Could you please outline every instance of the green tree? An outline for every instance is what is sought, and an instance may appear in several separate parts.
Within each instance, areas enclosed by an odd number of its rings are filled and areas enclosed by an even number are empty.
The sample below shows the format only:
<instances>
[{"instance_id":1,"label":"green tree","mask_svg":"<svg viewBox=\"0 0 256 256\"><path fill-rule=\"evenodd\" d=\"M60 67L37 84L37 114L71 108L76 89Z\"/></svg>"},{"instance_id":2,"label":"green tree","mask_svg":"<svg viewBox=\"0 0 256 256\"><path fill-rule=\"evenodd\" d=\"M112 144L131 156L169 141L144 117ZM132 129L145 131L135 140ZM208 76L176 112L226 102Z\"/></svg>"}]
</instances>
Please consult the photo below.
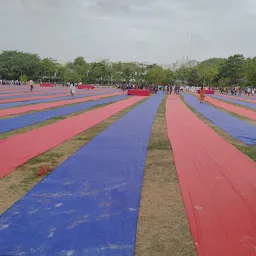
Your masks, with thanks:
<instances>
[{"instance_id":1,"label":"green tree","mask_svg":"<svg viewBox=\"0 0 256 256\"><path fill-rule=\"evenodd\" d=\"M187 84L190 86L199 86L200 84L200 79L196 68L193 68L189 71L187 79Z\"/></svg>"},{"instance_id":2,"label":"green tree","mask_svg":"<svg viewBox=\"0 0 256 256\"><path fill-rule=\"evenodd\" d=\"M41 71L40 75L43 80L48 80L49 82L53 79L56 78L58 69L58 65L56 61L50 58L46 58L41 61Z\"/></svg>"},{"instance_id":3,"label":"green tree","mask_svg":"<svg viewBox=\"0 0 256 256\"><path fill-rule=\"evenodd\" d=\"M167 73L165 71L162 67L157 66L148 70L147 74L146 74L145 78L147 82L147 83L152 84L168 84L168 80Z\"/></svg>"},{"instance_id":4,"label":"green tree","mask_svg":"<svg viewBox=\"0 0 256 256\"><path fill-rule=\"evenodd\" d=\"M252 58L250 58L246 60L244 64L243 70L244 74L244 78L245 78L247 84L250 85L255 85L256 83L256 58L250 59Z\"/></svg>"},{"instance_id":5,"label":"green tree","mask_svg":"<svg viewBox=\"0 0 256 256\"><path fill-rule=\"evenodd\" d=\"M76 71L72 70L68 70L65 74L64 77L64 81L66 82L70 82L79 83L81 81L81 77L80 76Z\"/></svg>"},{"instance_id":6,"label":"green tree","mask_svg":"<svg viewBox=\"0 0 256 256\"><path fill-rule=\"evenodd\" d=\"M190 68L182 67L177 70L176 71L174 74L174 81L178 84L186 84L188 79L189 74L191 69Z\"/></svg>"},{"instance_id":7,"label":"green tree","mask_svg":"<svg viewBox=\"0 0 256 256\"><path fill-rule=\"evenodd\" d=\"M38 55L34 54L26 53L15 51L5 51L0 54L0 77L3 79L15 79L15 80L20 78L20 76L24 75L32 79L37 79L38 77L39 72L40 68L40 59Z\"/></svg>"},{"instance_id":8,"label":"green tree","mask_svg":"<svg viewBox=\"0 0 256 256\"><path fill-rule=\"evenodd\" d=\"M72 64L72 69L81 77L81 81L84 83L86 83L88 79L88 75L89 67L87 63L86 62L83 57L77 57Z\"/></svg>"},{"instance_id":9,"label":"green tree","mask_svg":"<svg viewBox=\"0 0 256 256\"><path fill-rule=\"evenodd\" d=\"M211 58L213 59L209 59L202 62L196 67L200 80L201 84L209 86L215 83L216 79L217 81L218 70L220 66L223 61L223 59L217 58Z\"/></svg>"},{"instance_id":10,"label":"green tree","mask_svg":"<svg viewBox=\"0 0 256 256\"><path fill-rule=\"evenodd\" d=\"M25 75L21 75L19 79L22 83L24 83L28 81L28 77Z\"/></svg>"},{"instance_id":11,"label":"green tree","mask_svg":"<svg viewBox=\"0 0 256 256\"><path fill-rule=\"evenodd\" d=\"M238 81L243 78L243 68L245 61L244 56L239 54L235 54L235 55L229 57L222 62L219 68L218 73L218 79L225 78L231 79L230 80L230 84L236 83L240 82Z\"/></svg>"}]
</instances>

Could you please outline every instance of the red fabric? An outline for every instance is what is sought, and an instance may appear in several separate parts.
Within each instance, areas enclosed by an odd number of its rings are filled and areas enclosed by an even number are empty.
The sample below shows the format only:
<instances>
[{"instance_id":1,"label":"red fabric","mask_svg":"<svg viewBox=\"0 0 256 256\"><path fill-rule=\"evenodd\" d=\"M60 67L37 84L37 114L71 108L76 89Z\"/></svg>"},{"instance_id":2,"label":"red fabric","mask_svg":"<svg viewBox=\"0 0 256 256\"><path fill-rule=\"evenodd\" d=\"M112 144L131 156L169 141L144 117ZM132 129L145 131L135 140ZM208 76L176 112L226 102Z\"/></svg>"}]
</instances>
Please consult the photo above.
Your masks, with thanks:
<instances>
[{"instance_id":1,"label":"red fabric","mask_svg":"<svg viewBox=\"0 0 256 256\"><path fill-rule=\"evenodd\" d=\"M176 168L177 173L185 207L196 249L199 256L248 256L256 255L255 247L256 245L256 202L255 198L256 184L256 163L233 146L227 142L202 121L190 110L185 105L177 96L169 96L166 106L166 116L168 135L173 151Z\"/></svg>"},{"instance_id":2,"label":"red fabric","mask_svg":"<svg viewBox=\"0 0 256 256\"><path fill-rule=\"evenodd\" d=\"M95 89L95 86L91 85L78 85L78 89Z\"/></svg>"},{"instance_id":3,"label":"red fabric","mask_svg":"<svg viewBox=\"0 0 256 256\"><path fill-rule=\"evenodd\" d=\"M54 93L53 91L50 95L46 96L39 96L23 98L18 98L8 99L0 100L0 104L3 103L17 102L21 102L31 100L45 99L52 98L56 98L56 97L58 98L70 96L70 93L64 94L54 94ZM91 91L92 92L85 91L87 92L83 92L79 93L79 95L88 94L95 93Z\"/></svg>"},{"instance_id":4,"label":"red fabric","mask_svg":"<svg viewBox=\"0 0 256 256\"><path fill-rule=\"evenodd\" d=\"M150 91L148 90L134 89L129 89L127 93L129 95L144 96L150 96Z\"/></svg>"},{"instance_id":5,"label":"red fabric","mask_svg":"<svg viewBox=\"0 0 256 256\"><path fill-rule=\"evenodd\" d=\"M255 98L251 96L248 96L248 98L243 98L236 96L232 96L220 94L216 94L219 96L225 97L238 100L244 101L252 103L255 103Z\"/></svg>"},{"instance_id":6,"label":"red fabric","mask_svg":"<svg viewBox=\"0 0 256 256\"><path fill-rule=\"evenodd\" d=\"M66 141L76 135L90 128L104 120L142 100L142 97L132 97L100 108L95 110L92 110L70 118L56 122L50 125L46 126L24 133L19 134L0 141L0 161L1 165L0 172L0 178L6 176L16 168L28 161L28 160L37 156Z\"/></svg>"},{"instance_id":7,"label":"red fabric","mask_svg":"<svg viewBox=\"0 0 256 256\"><path fill-rule=\"evenodd\" d=\"M49 83L43 83L45 84L40 84L41 87L54 87L54 85Z\"/></svg>"},{"instance_id":8,"label":"red fabric","mask_svg":"<svg viewBox=\"0 0 256 256\"><path fill-rule=\"evenodd\" d=\"M97 95L89 97L82 98L76 99L59 101L55 102L47 103L43 103L30 105L13 108L8 109L0 110L0 117L6 116L19 114L31 111L36 111L50 108L57 107L65 105L77 103L84 102L92 100L96 100L101 98L119 95L123 94L119 92L117 93L107 94Z\"/></svg>"},{"instance_id":9,"label":"red fabric","mask_svg":"<svg viewBox=\"0 0 256 256\"><path fill-rule=\"evenodd\" d=\"M41 167L39 172L38 172L37 176L40 176L48 172L51 172L51 169L48 167Z\"/></svg>"},{"instance_id":10,"label":"red fabric","mask_svg":"<svg viewBox=\"0 0 256 256\"><path fill-rule=\"evenodd\" d=\"M205 90L205 93L208 94L214 94L216 92L213 90ZM198 94L200 94L200 91L202 90L198 90Z\"/></svg>"},{"instance_id":11,"label":"red fabric","mask_svg":"<svg viewBox=\"0 0 256 256\"><path fill-rule=\"evenodd\" d=\"M252 110L251 110L241 107L236 106L222 101L215 99L211 97L209 97L205 100L216 106L224 109L237 114L241 116L244 116L253 120L256 121L256 112Z\"/></svg>"}]
</instances>

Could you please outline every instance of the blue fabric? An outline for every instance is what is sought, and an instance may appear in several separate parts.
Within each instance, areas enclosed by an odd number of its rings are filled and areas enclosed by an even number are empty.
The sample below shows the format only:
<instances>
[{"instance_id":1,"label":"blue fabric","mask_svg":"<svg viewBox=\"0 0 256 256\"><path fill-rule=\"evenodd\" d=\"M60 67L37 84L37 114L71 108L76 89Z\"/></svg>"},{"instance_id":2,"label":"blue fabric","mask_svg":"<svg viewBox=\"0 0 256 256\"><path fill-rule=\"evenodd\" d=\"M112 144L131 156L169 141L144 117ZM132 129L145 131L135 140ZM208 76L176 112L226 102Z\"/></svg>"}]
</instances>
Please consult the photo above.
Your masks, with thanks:
<instances>
[{"instance_id":1,"label":"blue fabric","mask_svg":"<svg viewBox=\"0 0 256 256\"><path fill-rule=\"evenodd\" d=\"M195 97L191 95L183 93L184 99L187 103L206 118L210 120L214 125L220 128L231 136L239 140L248 145L256 145L256 126L251 125L242 120L241 120L211 106L206 104L200 104L199 100Z\"/></svg>"},{"instance_id":2,"label":"blue fabric","mask_svg":"<svg viewBox=\"0 0 256 256\"><path fill-rule=\"evenodd\" d=\"M143 180L145 160L153 122L159 105L164 97L157 95L150 98L127 114L89 142L58 167L46 178L31 190L0 217L0 250L2 255L20 255L33 256L48 255L55 256L60 255L85 256L130 256L134 255L135 238L141 190Z\"/></svg>"},{"instance_id":3,"label":"blue fabric","mask_svg":"<svg viewBox=\"0 0 256 256\"><path fill-rule=\"evenodd\" d=\"M246 102L242 100L229 98L221 96L219 96L213 95L215 96L211 96L217 99L224 100L228 102L234 103L249 107L255 109L256 109L256 102L254 103Z\"/></svg>"},{"instance_id":4,"label":"blue fabric","mask_svg":"<svg viewBox=\"0 0 256 256\"><path fill-rule=\"evenodd\" d=\"M68 94L68 92L50 92L52 93L48 92L50 93L32 94L29 93L25 95L21 95L17 96L19 95L7 96L2 96L1 95L0 100L10 99L13 99L20 98L22 102L22 98L34 97L43 96L48 96L58 94Z\"/></svg>"},{"instance_id":5,"label":"blue fabric","mask_svg":"<svg viewBox=\"0 0 256 256\"><path fill-rule=\"evenodd\" d=\"M45 121L49 119L57 117L64 116L77 112L88 109L90 108L101 104L109 103L128 97L125 95L119 95L121 96L117 96L105 99L101 99L94 101L89 102L85 102L69 106L66 106L55 109L51 109L40 112L37 112L11 118L0 120L0 134L3 133L28 126L41 122Z\"/></svg>"},{"instance_id":6,"label":"blue fabric","mask_svg":"<svg viewBox=\"0 0 256 256\"><path fill-rule=\"evenodd\" d=\"M251 96L241 95L233 95L234 97L238 97L238 100L240 98L244 99L248 99L251 100L256 101L256 98ZM255 101L255 103L256 103L256 102Z\"/></svg>"},{"instance_id":7,"label":"blue fabric","mask_svg":"<svg viewBox=\"0 0 256 256\"><path fill-rule=\"evenodd\" d=\"M111 93L109 92L98 92L100 93L88 94L80 95L70 96L72 95L65 97L59 97L47 99L36 100L32 100L21 102L6 103L0 104L0 109L7 108L15 107L19 106L23 106L32 104L47 103L57 101L66 100L75 99L92 96L104 94ZM112 91L111 91L111 92L115 93Z\"/></svg>"}]
</instances>

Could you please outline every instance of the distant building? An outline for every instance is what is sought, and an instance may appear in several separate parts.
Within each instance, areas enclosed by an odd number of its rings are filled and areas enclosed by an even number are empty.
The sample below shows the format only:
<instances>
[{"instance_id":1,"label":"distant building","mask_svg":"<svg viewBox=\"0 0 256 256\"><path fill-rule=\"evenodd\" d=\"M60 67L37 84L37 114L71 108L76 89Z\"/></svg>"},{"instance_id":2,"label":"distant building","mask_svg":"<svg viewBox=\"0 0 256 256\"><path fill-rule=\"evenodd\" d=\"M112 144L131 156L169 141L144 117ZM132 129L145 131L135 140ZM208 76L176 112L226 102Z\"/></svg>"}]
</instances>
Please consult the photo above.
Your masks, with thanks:
<instances>
[{"instance_id":1,"label":"distant building","mask_svg":"<svg viewBox=\"0 0 256 256\"><path fill-rule=\"evenodd\" d=\"M175 64L174 62L172 65L172 71L176 71L178 69L182 67L191 68L196 67L199 63L199 62L195 60L190 60L182 58L184 59L180 60L177 60Z\"/></svg>"}]
</instances>

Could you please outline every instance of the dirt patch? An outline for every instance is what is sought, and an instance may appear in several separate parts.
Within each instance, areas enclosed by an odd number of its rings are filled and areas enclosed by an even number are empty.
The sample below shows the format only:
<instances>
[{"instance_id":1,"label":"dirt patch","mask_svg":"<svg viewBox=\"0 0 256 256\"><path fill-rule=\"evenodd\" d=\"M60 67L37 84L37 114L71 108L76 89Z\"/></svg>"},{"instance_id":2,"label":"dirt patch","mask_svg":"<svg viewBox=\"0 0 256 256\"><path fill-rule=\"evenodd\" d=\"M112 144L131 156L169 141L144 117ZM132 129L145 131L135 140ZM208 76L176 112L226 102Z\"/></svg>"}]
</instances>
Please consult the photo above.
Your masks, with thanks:
<instances>
[{"instance_id":1,"label":"dirt patch","mask_svg":"<svg viewBox=\"0 0 256 256\"><path fill-rule=\"evenodd\" d=\"M171 148L167 134L165 115L165 99L160 107L153 126L150 143L147 155L140 207L136 241L136 247L135 256L189 256L196 255L195 250L194 243L192 239L182 199Z\"/></svg>"},{"instance_id":2,"label":"dirt patch","mask_svg":"<svg viewBox=\"0 0 256 256\"><path fill-rule=\"evenodd\" d=\"M41 166L48 166L53 170L98 134L126 114L132 109L143 102L143 100L111 117L84 132L83 132L69 140L41 155L30 160L25 164L16 169L6 177L0 179L0 214L7 210L10 207L18 200L22 197L32 188L45 177L49 174L48 173L38 177L37 174L39 171Z\"/></svg>"}]
</instances>

